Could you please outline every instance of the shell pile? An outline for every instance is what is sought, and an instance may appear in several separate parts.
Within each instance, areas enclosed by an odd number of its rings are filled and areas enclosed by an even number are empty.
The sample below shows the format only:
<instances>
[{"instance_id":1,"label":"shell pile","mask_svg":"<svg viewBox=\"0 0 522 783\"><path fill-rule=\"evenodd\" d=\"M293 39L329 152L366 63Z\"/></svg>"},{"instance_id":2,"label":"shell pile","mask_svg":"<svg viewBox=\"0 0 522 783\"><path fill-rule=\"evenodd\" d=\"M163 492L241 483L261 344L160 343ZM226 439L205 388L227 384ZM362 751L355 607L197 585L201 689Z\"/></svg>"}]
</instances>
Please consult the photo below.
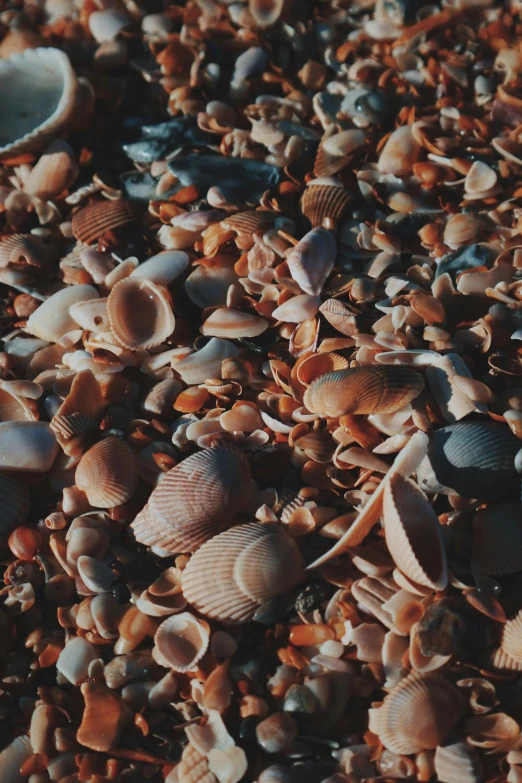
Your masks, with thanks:
<instances>
[{"instance_id":1,"label":"shell pile","mask_svg":"<svg viewBox=\"0 0 522 783\"><path fill-rule=\"evenodd\" d=\"M0 3L0 550L0 783L358 783L404 779L425 783L522 783L522 4L513 0L186 0L5 0Z\"/></svg>"}]
</instances>

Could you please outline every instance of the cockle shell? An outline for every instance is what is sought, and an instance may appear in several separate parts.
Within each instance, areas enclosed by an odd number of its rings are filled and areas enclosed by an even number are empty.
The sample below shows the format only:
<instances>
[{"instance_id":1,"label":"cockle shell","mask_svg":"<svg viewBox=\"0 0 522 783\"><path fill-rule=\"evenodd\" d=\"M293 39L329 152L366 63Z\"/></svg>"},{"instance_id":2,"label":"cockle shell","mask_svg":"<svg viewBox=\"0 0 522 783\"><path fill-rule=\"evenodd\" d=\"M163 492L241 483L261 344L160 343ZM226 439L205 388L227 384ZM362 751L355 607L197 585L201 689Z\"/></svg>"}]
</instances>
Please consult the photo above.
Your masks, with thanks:
<instances>
[{"instance_id":1,"label":"cockle shell","mask_svg":"<svg viewBox=\"0 0 522 783\"><path fill-rule=\"evenodd\" d=\"M458 722L465 708L465 700L462 694L442 675L435 673L424 674L412 673L396 685L384 700L383 705L370 713L370 728L379 738L386 748L396 753L407 755L438 747Z\"/></svg>"},{"instance_id":2,"label":"cockle shell","mask_svg":"<svg viewBox=\"0 0 522 783\"><path fill-rule=\"evenodd\" d=\"M24 186L25 191L45 200L53 199L69 188L75 180L78 174L78 165L72 149L64 140L56 140L47 148L29 174Z\"/></svg>"},{"instance_id":3,"label":"cockle shell","mask_svg":"<svg viewBox=\"0 0 522 783\"><path fill-rule=\"evenodd\" d=\"M440 528L437 516L424 495L413 481L398 475L391 479L384 490L383 511L383 519L387 546L396 564L405 575L416 583L438 590L445 589L448 579L446 559Z\"/></svg>"},{"instance_id":4,"label":"cockle shell","mask_svg":"<svg viewBox=\"0 0 522 783\"><path fill-rule=\"evenodd\" d=\"M239 234L247 234L252 235L254 232L267 227L275 222L278 213L266 210L247 210L247 211L236 213L227 217L221 221L221 227L235 231Z\"/></svg>"},{"instance_id":5,"label":"cockle shell","mask_svg":"<svg viewBox=\"0 0 522 783\"><path fill-rule=\"evenodd\" d=\"M224 622L239 623L251 620L259 607L270 599L295 587L303 579L303 562L299 551L293 540L277 526L248 523L233 528L215 537L202 546L192 557L183 573L182 584L183 593L190 604L204 615Z\"/></svg>"},{"instance_id":6,"label":"cockle shell","mask_svg":"<svg viewBox=\"0 0 522 783\"><path fill-rule=\"evenodd\" d=\"M69 308L76 303L97 298L99 294L93 286L80 284L66 287L52 295L31 314L25 327L29 333L49 342L58 342L65 334L78 328L77 324L69 313Z\"/></svg>"},{"instance_id":7,"label":"cockle shell","mask_svg":"<svg viewBox=\"0 0 522 783\"><path fill-rule=\"evenodd\" d=\"M482 780L483 766L477 751L463 739L459 741L449 741L439 746L435 751L434 764L438 780L442 783L478 783Z\"/></svg>"},{"instance_id":8,"label":"cockle shell","mask_svg":"<svg viewBox=\"0 0 522 783\"><path fill-rule=\"evenodd\" d=\"M506 622L503 626L500 643L502 652L522 665L522 609L517 615Z\"/></svg>"},{"instance_id":9,"label":"cockle shell","mask_svg":"<svg viewBox=\"0 0 522 783\"><path fill-rule=\"evenodd\" d=\"M42 473L50 469L60 449L49 424L45 422L15 421L15 422L0 422L0 443L1 467L5 470L12 470Z\"/></svg>"},{"instance_id":10,"label":"cockle shell","mask_svg":"<svg viewBox=\"0 0 522 783\"><path fill-rule=\"evenodd\" d=\"M146 279L128 277L117 283L110 292L107 303L107 310L111 329L117 339L124 347L134 350L151 348L160 345L174 330L175 320L171 305L167 295L163 288Z\"/></svg>"},{"instance_id":11,"label":"cockle shell","mask_svg":"<svg viewBox=\"0 0 522 783\"><path fill-rule=\"evenodd\" d=\"M106 232L124 228L136 222L142 213L142 208L138 203L121 199L99 201L88 204L72 215L72 229L75 238L85 244L89 245L95 242L100 236Z\"/></svg>"},{"instance_id":12,"label":"cockle shell","mask_svg":"<svg viewBox=\"0 0 522 783\"><path fill-rule=\"evenodd\" d=\"M292 277L305 293L312 295L319 295L328 276L335 262L337 251L337 244L333 233L323 228L314 228L301 239L287 258L287 263Z\"/></svg>"},{"instance_id":13,"label":"cockle shell","mask_svg":"<svg viewBox=\"0 0 522 783\"><path fill-rule=\"evenodd\" d=\"M77 731L76 738L79 743L84 746L100 753L107 752L116 747L121 733L123 723L127 712L130 712L117 693L103 685L91 682L84 682L81 686L81 690L85 703L81 724Z\"/></svg>"},{"instance_id":14,"label":"cockle shell","mask_svg":"<svg viewBox=\"0 0 522 783\"><path fill-rule=\"evenodd\" d=\"M35 237L31 235L17 234L13 234L3 237L0 241L0 268L4 268L10 265L25 265L41 267L47 258L47 251L44 245Z\"/></svg>"},{"instance_id":15,"label":"cockle shell","mask_svg":"<svg viewBox=\"0 0 522 783\"><path fill-rule=\"evenodd\" d=\"M0 61L0 104L2 108L0 123L0 157L15 156L25 152L42 149L54 138L61 134L68 124L74 112L77 87L77 79L66 54L55 48L31 48Z\"/></svg>"},{"instance_id":16,"label":"cockle shell","mask_svg":"<svg viewBox=\"0 0 522 783\"><path fill-rule=\"evenodd\" d=\"M342 217L352 197L348 191L341 187L335 187L324 185L311 185L305 189L301 201L301 210L311 223L312 228L321 227L325 219L329 218L335 221Z\"/></svg>"},{"instance_id":17,"label":"cockle shell","mask_svg":"<svg viewBox=\"0 0 522 783\"><path fill-rule=\"evenodd\" d=\"M522 569L522 508L519 500L485 508L478 511L473 522L473 539L471 559L471 569L474 574L486 576L516 573Z\"/></svg>"},{"instance_id":18,"label":"cockle shell","mask_svg":"<svg viewBox=\"0 0 522 783\"><path fill-rule=\"evenodd\" d=\"M148 514L135 520L133 528L137 541L174 552L191 552L233 521L238 512L246 505L250 496L250 465L243 453L227 443L202 451L187 458L170 470L153 492L148 503Z\"/></svg>"},{"instance_id":19,"label":"cockle shell","mask_svg":"<svg viewBox=\"0 0 522 783\"><path fill-rule=\"evenodd\" d=\"M185 672L191 670L204 655L209 645L209 629L187 611L168 618L161 623L154 638L153 658L161 665L179 672Z\"/></svg>"},{"instance_id":20,"label":"cockle shell","mask_svg":"<svg viewBox=\"0 0 522 783\"><path fill-rule=\"evenodd\" d=\"M75 477L77 487L86 493L89 503L96 507L107 508L121 505L131 498L137 486L138 477L136 461L134 453L125 441L118 437L110 437L97 443L84 454L77 467Z\"/></svg>"},{"instance_id":21,"label":"cockle shell","mask_svg":"<svg viewBox=\"0 0 522 783\"><path fill-rule=\"evenodd\" d=\"M311 383L304 396L304 405L311 412L334 418L348 413L353 414L390 413L402 407L419 395L423 388L424 382L421 376L411 368L403 366L371 365L328 373L318 378Z\"/></svg>"}]
</instances>

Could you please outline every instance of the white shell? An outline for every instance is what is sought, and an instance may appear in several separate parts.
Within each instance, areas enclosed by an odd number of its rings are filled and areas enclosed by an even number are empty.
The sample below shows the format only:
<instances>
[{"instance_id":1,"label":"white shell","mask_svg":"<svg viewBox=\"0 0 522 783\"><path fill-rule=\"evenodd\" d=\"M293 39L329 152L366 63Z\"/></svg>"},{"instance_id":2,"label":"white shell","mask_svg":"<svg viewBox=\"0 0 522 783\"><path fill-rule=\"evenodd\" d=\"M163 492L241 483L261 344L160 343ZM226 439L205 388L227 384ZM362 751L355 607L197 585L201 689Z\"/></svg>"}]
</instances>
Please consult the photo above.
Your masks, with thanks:
<instances>
[{"instance_id":1,"label":"white shell","mask_svg":"<svg viewBox=\"0 0 522 783\"><path fill-rule=\"evenodd\" d=\"M172 282L188 268L189 260L187 253L175 250L169 250L153 256L142 263L131 273L131 277L136 277L145 278L154 283L167 286Z\"/></svg>"},{"instance_id":2,"label":"white shell","mask_svg":"<svg viewBox=\"0 0 522 783\"><path fill-rule=\"evenodd\" d=\"M27 322L26 328L29 333L49 342L58 342L65 334L78 328L77 324L69 313L69 308L76 303L98 298L98 294L95 288L89 285L74 285L63 289L55 293L44 302L31 314Z\"/></svg>"},{"instance_id":3,"label":"white shell","mask_svg":"<svg viewBox=\"0 0 522 783\"><path fill-rule=\"evenodd\" d=\"M6 470L15 470L27 472L45 472L50 469L59 451L59 446L48 423L44 422L14 421L16 422L0 422L0 466Z\"/></svg>"}]
</instances>

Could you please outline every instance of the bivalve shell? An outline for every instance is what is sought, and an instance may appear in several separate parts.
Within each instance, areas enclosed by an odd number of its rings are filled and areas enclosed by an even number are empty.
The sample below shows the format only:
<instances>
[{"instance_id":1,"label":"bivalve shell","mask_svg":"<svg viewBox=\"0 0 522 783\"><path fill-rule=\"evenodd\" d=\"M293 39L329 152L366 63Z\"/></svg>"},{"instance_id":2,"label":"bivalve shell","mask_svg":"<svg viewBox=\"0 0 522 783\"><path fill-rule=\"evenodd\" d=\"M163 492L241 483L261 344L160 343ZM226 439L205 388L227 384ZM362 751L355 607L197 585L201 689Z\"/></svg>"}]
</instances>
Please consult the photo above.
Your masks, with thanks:
<instances>
[{"instance_id":1,"label":"bivalve shell","mask_svg":"<svg viewBox=\"0 0 522 783\"><path fill-rule=\"evenodd\" d=\"M29 333L49 342L57 342L68 332L76 330L78 326L69 312L69 308L74 304L92 299L99 298L96 289L89 285L80 284L67 287L53 294L32 313L27 321L26 328Z\"/></svg>"},{"instance_id":2,"label":"bivalve shell","mask_svg":"<svg viewBox=\"0 0 522 783\"><path fill-rule=\"evenodd\" d=\"M121 505L131 498L137 486L138 475L135 454L124 440L118 437L110 437L97 443L83 455L76 470L75 479L77 487L86 493L89 503L94 507L108 508Z\"/></svg>"},{"instance_id":3,"label":"bivalve shell","mask_svg":"<svg viewBox=\"0 0 522 783\"><path fill-rule=\"evenodd\" d=\"M117 283L112 289L107 302L107 310L111 329L117 339L123 346L132 350L148 349L159 345L174 332L175 320L169 300L163 289L147 279L128 277Z\"/></svg>"},{"instance_id":4,"label":"bivalve shell","mask_svg":"<svg viewBox=\"0 0 522 783\"><path fill-rule=\"evenodd\" d=\"M98 240L100 236L106 232L124 228L137 221L142 212L141 206L136 202L119 199L93 202L78 210L72 217L72 228L75 238L81 242L89 245Z\"/></svg>"},{"instance_id":5,"label":"bivalve shell","mask_svg":"<svg viewBox=\"0 0 522 783\"><path fill-rule=\"evenodd\" d=\"M324 185L311 185L305 189L301 201L301 207L303 214L307 217L311 224L312 228L321 227L325 219L338 220L343 216L352 197L348 191L341 187L335 187Z\"/></svg>"},{"instance_id":6,"label":"bivalve shell","mask_svg":"<svg viewBox=\"0 0 522 783\"><path fill-rule=\"evenodd\" d=\"M377 166L379 171L387 174L391 174L399 177L410 174L419 157L421 148L414 136L411 126L402 126L393 131L381 152Z\"/></svg>"},{"instance_id":7,"label":"bivalve shell","mask_svg":"<svg viewBox=\"0 0 522 783\"><path fill-rule=\"evenodd\" d=\"M319 295L328 276L333 267L337 252L337 244L333 233L323 228L314 228L301 239L287 258L287 263L292 277L306 294Z\"/></svg>"},{"instance_id":8,"label":"bivalve shell","mask_svg":"<svg viewBox=\"0 0 522 783\"><path fill-rule=\"evenodd\" d=\"M267 329L268 323L265 319L247 312L238 311L227 308L220 308L212 312L200 328L201 333L206 336L236 339L243 337L254 337L259 335Z\"/></svg>"},{"instance_id":9,"label":"bivalve shell","mask_svg":"<svg viewBox=\"0 0 522 783\"><path fill-rule=\"evenodd\" d=\"M142 263L131 273L130 277L144 278L158 285L168 286L188 268L189 264L189 257L184 251L174 250L167 250L153 256Z\"/></svg>"},{"instance_id":10,"label":"bivalve shell","mask_svg":"<svg viewBox=\"0 0 522 783\"><path fill-rule=\"evenodd\" d=\"M483 766L477 751L464 740L444 743L435 750L434 763L437 778L442 783L478 783L482 780Z\"/></svg>"},{"instance_id":11,"label":"bivalve shell","mask_svg":"<svg viewBox=\"0 0 522 783\"><path fill-rule=\"evenodd\" d=\"M204 655L209 645L209 629L188 612L184 612L167 618L159 627L154 638L153 658L161 665L179 672L185 672L191 670Z\"/></svg>"}]
</instances>

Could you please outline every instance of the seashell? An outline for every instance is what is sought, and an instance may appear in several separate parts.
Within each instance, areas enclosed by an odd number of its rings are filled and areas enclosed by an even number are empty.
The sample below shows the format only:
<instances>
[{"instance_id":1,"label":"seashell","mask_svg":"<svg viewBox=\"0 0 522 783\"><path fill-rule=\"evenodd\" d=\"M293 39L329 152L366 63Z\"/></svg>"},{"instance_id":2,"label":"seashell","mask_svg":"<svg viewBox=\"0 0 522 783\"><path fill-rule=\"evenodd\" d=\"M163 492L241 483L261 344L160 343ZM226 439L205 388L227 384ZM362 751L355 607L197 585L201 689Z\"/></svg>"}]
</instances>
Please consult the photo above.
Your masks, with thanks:
<instances>
[{"instance_id":1,"label":"seashell","mask_svg":"<svg viewBox=\"0 0 522 783\"><path fill-rule=\"evenodd\" d=\"M490 752L498 752L504 750L510 751L518 746L518 739L520 735L520 726L512 717L505 713L500 712L489 715L476 715L467 719L464 725L464 730L468 733L467 742Z\"/></svg>"},{"instance_id":2,"label":"seashell","mask_svg":"<svg viewBox=\"0 0 522 783\"><path fill-rule=\"evenodd\" d=\"M503 625L500 643L502 652L504 653L519 664L522 664L522 611L519 611L515 617L509 620Z\"/></svg>"},{"instance_id":3,"label":"seashell","mask_svg":"<svg viewBox=\"0 0 522 783\"><path fill-rule=\"evenodd\" d=\"M24 764L34 753L29 736L22 735L17 737L0 752L0 779L6 783L24 783L27 779L26 774L22 775L20 771Z\"/></svg>"},{"instance_id":4,"label":"seashell","mask_svg":"<svg viewBox=\"0 0 522 783\"><path fill-rule=\"evenodd\" d=\"M438 430L430 435L427 456L418 468L417 477L420 488L427 492L457 493L465 497L472 497L478 493L483 501L499 498L519 488L520 479L515 468L514 461L519 449L520 442L508 427L500 423L491 421L461 421Z\"/></svg>"},{"instance_id":5,"label":"seashell","mask_svg":"<svg viewBox=\"0 0 522 783\"><path fill-rule=\"evenodd\" d=\"M167 250L153 256L137 266L130 276L132 278L136 277L145 279L153 283L164 286L168 286L188 268L189 264L189 257L185 252L174 250Z\"/></svg>"},{"instance_id":6,"label":"seashell","mask_svg":"<svg viewBox=\"0 0 522 783\"><path fill-rule=\"evenodd\" d=\"M239 277L232 266L207 267L200 265L189 275L185 282L185 290L190 300L199 307L203 308L226 304L228 291L231 286L238 283Z\"/></svg>"},{"instance_id":7,"label":"seashell","mask_svg":"<svg viewBox=\"0 0 522 783\"><path fill-rule=\"evenodd\" d=\"M209 769L216 777L219 783L238 783L243 779L248 767L248 760L245 752L242 747L234 746L234 747L223 749L215 748L211 750L208 755L208 761Z\"/></svg>"},{"instance_id":8,"label":"seashell","mask_svg":"<svg viewBox=\"0 0 522 783\"><path fill-rule=\"evenodd\" d=\"M451 247L457 247L464 244L471 243L476 239L483 226L483 221L475 215L467 213L459 213L451 217L446 224L444 231L444 241Z\"/></svg>"},{"instance_id":9,"label":"seashell","mask_svg":"<svg viewBox=\"0 0 522 783\"><path fill-rule=\"evenodd\" d=\"M312 382L304 394L304 405L309 411L333 418L337 418L344 414L359 414L390 413L399 409L419 395L423 388L424 382L421 376L411 368L404 366L372 365L337 371L325 374Z\"/></svg>"},{"instance_id":10,"label":"seashell","mask_svg":"<svg viewBox=\"0 0 522 783\"><path fill-rule=\"evenodd\" d=\"M479 194L493 189L497 183L497 176L494 170L489 166L483 162L478 160L474 161L466 176L464 185L466 193Z\"/></svg>"},{"instance_id":11,"label":"seashell","mask_svg":"<svg viewBox=\"0 0 522 783\"><path fill-rule=\"evenodd\" d=\"M142 213L142 208L137 202L120 199L93 202L75 212L72 217L72 229L74 237L81 242L88 245L93 244L102 235L107 232L129 227L139 219Z\"/></svg>"},{"instance_id":12,"label":"seashell","mask_svg":"<svg viewBox=\"0 0 522 783\"><path fill-rule=\"evenodd\" d=\"M88 22L90 32L97 43L102 43L114 41L118 35L129 23L129 19L126 13L115 8L110 8L100 11L95 11L89 14Z\"/></svg>"},{"instance_id":13,"label":"seashell","mask_svg":"<svg viewBox=\"0 0 522 783\"><path fill-rule=\"evenodd\" d=\"M119 343L125 347L134 350L156 347L166 340L174 332L175 320L171 305L167 296L163 289L147 279L129 277L120 281L112 288L107 301L107 312L112 331Z\"/></svg>"},{"instance_id":14,"label":"seashell","mask_svg":"<svg viewBox=\"0 0 522 783\"><path fill-rule=\"evenodd\" d=\"M226 431L233 431L252 432L263 428L263 421L257 410L246 404L239 404L222 414L219 421L222 428Z\"/></svg>"},{"instance_id":15,"label":"seashell","mask_svg":"<svg viewBox=\"0 0 522 783\"><path fill-rule=\"evenodd\" d=\"M217 338L211 338L205 346L198 351L187 356L175 363L175 369L187 385L204 383L206 379L221 376L221 365L224 360L229 359L235 359L238 355L238 350L236 346L228 340Z\"/></svg>"},{"instance_id":16,"label":"seashell","mask_svg":"<svg viewBox=\"0 0 522 783\"><path fill-rule=\"evenodd\" d=\"M485 576L504 575L519 572L522 568L522 510L520 501L482 508L476 515L473 522L473 539L471 559L471 569L473 574Z\"/></svg>"},{"instance_id":17,"label":"seashell","mask_svg":"<svg viewBox=\"0 0 522 783\"><path fill-rule=\"evenodd\" d=\"M168 618L161 623L154 638L153 658L162 666L180 672L185 672L195 668L196 664L204 656L209 644L209 635L208 626L204 625L188 612L184 612Z\"/></svg>"},{"instance_id":18,"label":"seashell","mask_svg":"<svg viewBox=\"0 0 522 783\"><path fill-rule=\"evenodd\" d=\"M268 323L265 319L250 313L234 310L227 308L220 308L213 311L200 328L200 332L205 336L209 336L235 339L243 337L254 337L263 333L268 328Z\"/></svg>"},{"instance_id":19,"label":"seashell","mask_svg":"<svg viewBox=\"0 0 522 783\"><path fill-rule=\"evenodd\" d=\"M86 493L90 505L95 507L108 508L121 505L131 498L137 486L138 477L136 461L134 453L125 441L118 437L110 437L97 443L83 455L76 470L75 477L76 486Z\"/></svg>"},{"instance_id":20,"label":"seashell","mask_svg":"<svg viewBox=\"0 0 522 783\"><path fill-rule=\"evenodd\" d=\"M31 235L15 234L8 235L0 240L0 268L4 268L12 265L25 265L41 267L47 256L47 252L45 248L37 238Z\"/></svg>"},{"instance_id":21,"label":"seashell","mask_svg":"<svg viewBox=\"0 0 522 783\"><path fill-rule=\"evenodd\" d=\"M55 293L39 306L30 316L26 325L26 331L48 342L57 342L67 333L75 330L79 327L69 313L69 309L73 304L97 298L98 294L94 287L80 284L67 287Z\"/></svg>"},{"instance_id":22,"label":"seashell","mask_svg":"<svg viewBox=\"0 0 522 783\"><path fill-rule=\"evenodd\" d=\"M337 252L337 244L333 234L328 230L321 228L314 228L300 240L287 258L287 264L291 275L305 293L312 295L319 295L328 276L333 267Z\"/></svg>"},{"instance_id":23,"label":"seashell","mask_svg":"<svg viewBox=\"0 0 522 783\"><path fill-rule=\"evenodd\" d=\"M397 474L389 481L384 491L383 508L383 519L387 546L396 564L405 575L416 583L442 591L446 586L448 577L445 553L437 515L415 483Z\"/></svg>"},{"instance_id":24,"label":"seashell","mask_svg":"<svg viewBox=\"0 0 522 783\"><path fill-rule=\"evenodd\" d=\"M81 686L81 691L85 701L85 705L81 723L76 734L77 741L84 746L100 753L107 752L116 747L120 736L127 709L119 696L115 692L103 685L91 682L84 682Z\"/></svg>"},{"instance_id":25,"label":"seashell","mask_svg":"<svg viewBox=\"0 0 522 783\"><path fill-rule=\"evenodd\" d=\"M230 444L223 444L190 456L168 471L149 499L148 508L149 512L144 519L137 518L133 524L134 535L142 543L175 552L191 552L229 524L248 501L250 494L250 469L246 457Z\"/></svg>"},{"instance_id":26,"label":"seashell","mask_svg":"<svg viewBox=\"0 0 522 783\"><path fill-rule=\"evenodd\" d=\"M266 228L274 223L277 217L277 213L266 210L249 210L236 213L227 217L220 222L223 228L235 231L239 234L247 234L251 235L256 231Z\"/></svg>"},{"instance_id":27,"label":"seashell","mask_svg":"<svg viewBox=\"0 0 522 783\"><path fill-rule=\"evenodd\" d=\"M36 417L32 407L23 396L18 396L10 391L8 384L0 386L0 421L34 421Z\"/></svg>"},{"instance_id":28,"label":"seashell","mask_svg":"<svg viewBox=\"0 0 522 783\"><path fill-rule=\"evenodd\" d=\"M0 535L2 538L18 527L24 525L28 516L30 505L30 494L26 486L10 475L0 471Z\"/></svg>"},{"instance_id":29,"label":"seashell","mask_svg":"<svg viewBox=\"0 0 522 783\"><path fill-rule=\"evenodd\" d=\"M25 191L44 200L54 199L71 186L78 175L78 165L72 149L64 140L56 140L47 148L31 171L24 185Z\"/></svg>"},{"instance_id":30,"label":"seashell","mask_svg":"<svg viewBox=\"0 0 522 783\"><path fill-rule=\"evenodd\" d=\"M92 593L100 593L109 592L117 578L116 574L107 566L95 559L87 555L81 555L77 561L77 568L79 576L88 591ZM78 592L80 592L79 586L77 585Z\"/></svg>"},{"instance_id":31,"label":"seashell","mask_svg":"<svg viewBox=\"0 0 522 783\"><path fill-rule=\"evenodd\" d=\"M381 707L370 712L370 730L377 735L386 748L396 753L407 755L438 747L453 729L464 712L465 700L460 691L441 675L436 673L421 674L414 672L398 683L386 697Z\"/></svg>"},{"instance_id":32,"label":"seashell","mask_svg":"<svg viewBox=\"0 0 522 783\"><path fill-rule=\"evenodd\" d=\"M23 153L42 149L63 132L69 123L75 110L75 100L78 86L77 79L66 54L55 48L36 48L23 51L0 61L0 102L3 107L0 123L0 157L12 157Z\"/></svg>"},{"instance_id":33,"label":"seashell","mask_svg":"<svg viewBox=\"0 0 522 783\"><path fill-rule=\"evenodd\" d=\"M353 197L348 191L341 187L334 187L323 185L309 185L304 192L301 201L301 208L302 212L309 220L313 228L321 227L327 218L336 221L342 218L350 201Z\"/></svg>"},{"instance_id":34,"label":"seashell","mask_svg":"<svg viewBox=\"0 0 522 783\"><path fill-rule=\"evenodd\" d=\"M201 155L194 153L169 160L169 170L179 181L182 186L196 185L205 192L217 183L228 192L232 199L254 203L262 197L265 191L277 186L281 177L281 169L275 166L258 160L241 158L227 158L214 155ZM256 52L260 51L266 64L266 53L258 47L252 47L236 59L234 78L247 79L253 70L258 69L260 62ZM254 52L254 56L250 57L250 52Z\"/></svg>"},{"instance_id":35,"label":"seashell","mask_svg":"<svg viewBox=\"0 0 522 783\"><path fill-rule=\"evenodd\" d=\"M294 541L275 525L262 525L258 523L248 523L231 529L215 537L202 546L193 556L183 572L182 587L186 599L192 606L203 614L224 622L241 623L252 619L258 608L270 599L295 587L303 579L303 562L299 551Z\"/></svg>"},{"instance_id":36,"label":"seashell","mask_svg":"<svg viewBox=\"0 0 522 783\"><path fill-rule=\"evenodd\" d=\"M27 472L43 473L50 469L59 451L59 446L48 423L44 422L16 421L16 422L0 422L0 452L3 456L1 461L3 470L13 470Z\"/></svg>"},{"instance_id":37,"label":"seashell","mask_svg":"<svg viewBox=\"0 0 522 783\"><path fill-rule=\"evenodd\" d=\"M442 414L447 421L452 423L460 420L473 411L477 411L483 413L487 412L487 408L482 404L478 404L460 392L458 385L453 382L460 377L467 377L471 378L471 374L462 358L457 354L449 353L434 360L426 369L426 377L428 386L436 401Z\"/></svg>"},{"instance_id":38,"label":"seashell","mask_svg":"<svg viewBox=\"0 0 522 783\"><path fill-rule=\"evenodd\" d=\"M450 742L449 741L435 749L434 764L437 777L441 783L481 783L483 772L483 766L477 751L464 740Z\"/></svg>"},{"instance_id":39,"label":"seashell","mask_svg":"<svg viewBox=\"0 0 522 783\"><path fill-rule=\"evenodd\" d=\"M356 334L360 331L358 324L360 320L355 312L346 304L336 299L327 299L321 306L319 310L328 322L333 327L342 334L349 337Z\"/></svg>"},{"instance_id":40,"label":"seashell","mask_svg":"<svg viewBox=\"0 0 522 783\"><path fill-rule=\"evenodd\" d=\"M317 314L320 303L320 298L316 296L312 296L304 294L293 297L277 307L272 313L272 318L284 322L301 323L306 320L313 318Z\"/></svg>"},{"instance_id":41,"label":"seashell","mask_svg":"<svg viewBox=\"0 0 522 783\"><path fill-rule=\"evenodd\" d=\"M359 129L353 129L342 131L330 136L323 141L322 146L327 153L334 156L343 156L351 153L356 149L364 144L366 139L365 133Z\"/></svg>"},{"instance_id":42,"label":"seashell","mask_svg":"<svg viewBox=\"0 0 522 783\"><path fill-rule=\"evenodd\" d=\"M284 5L284 0L249 0L248 8L256 27L263 28L269 27L276 23L281 15Z\"/></svg>"},{"instance_id":43,"label":"seashell","mask_svg":"<svg viewBox=\"0 0 522 783\"><path fill-rule=\"evenodd\" d=\"M176 770L178 776L172 783L204 783L218 783L217 779L214 774L210 771L207 757L198 751L193 745L189 743L185 747L182 754L181 760ZM167 783L171 783L171 774L167 779Z\"/></svg>"},{"instance_id":44,"label":"seashell","mask_svg":"<svg viewBox=\"0 0 522 783\"><path fill-rule=\"evenodd\" d=\"M420 155L421 148L412 131L411 126L402 126L393 131L380 153L379 160L377 166L378 171L399 177L410 174Z\"/></svg>"},{"instance_id":45,"label":"seashell","mask_svg":"<svg viewBox=\"0 0 522 783\"><path fill-rule=\"evenodd\" d=\"M71 684L77 685L88 676L89 668L91 664L98 658L98 653L95 647L82 637L75 637L69 639L60 654L56 663L56 668Z\"/></svg>"},{"instance_id":46,"label":"seashell","mask_svg":"<svg viewBox=\"0 0 522 783\"><path fill-rule=\"evenodd\" d=\"M79 435L96 429L105 407L105 403L98 383L91 370L84 370L77 373L71 385L69 393L52 418L50 426L55 435L58 442L68 455L74 451L74 444L70 445L69 441Z\"/></svg>"}]
</instances>

